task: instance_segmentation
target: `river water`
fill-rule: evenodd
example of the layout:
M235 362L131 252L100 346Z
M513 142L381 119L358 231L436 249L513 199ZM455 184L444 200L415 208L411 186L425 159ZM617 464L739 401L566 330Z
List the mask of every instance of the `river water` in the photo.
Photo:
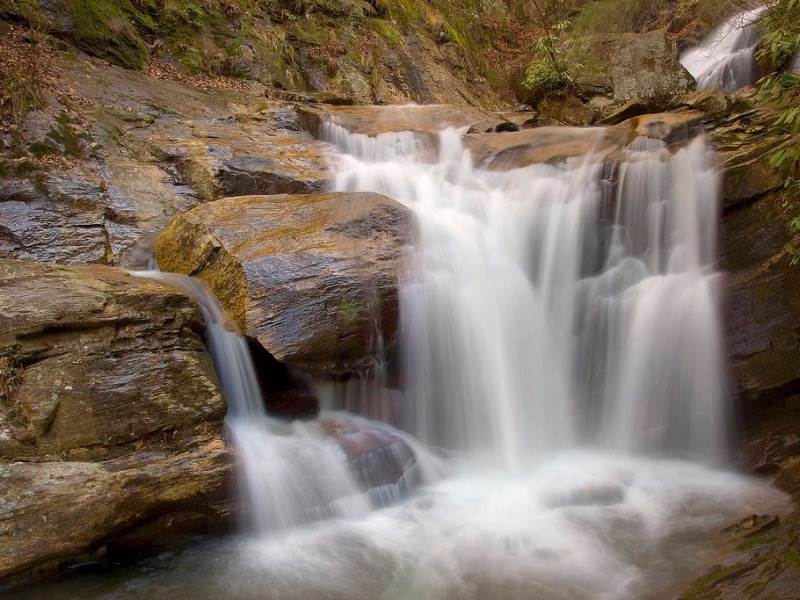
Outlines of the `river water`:
M337 190L382 192L411 208L415 230L401 284L401 326L396 367L401 382L390 389L378 374L358 390L380 405L370 413L392 415L392 422L374 427L398 428L416 457L414 484L382 509L361 489L338 448L313 424L287 424L270 419L241 384L246 356L225 366L219 357L236 355L237 336L224 332L232 346L211 345L231 409L228 424L241 459L249 518L245 531L133 565L15 591L7 597L96 600L421 599L653 600L670 597L716 558L724 545L717 531L738 517L785 509L783 496L762 483L730 472L731 394L719 308L723 286L715 265L719 178L712 153L702 136L673 148L645 137L634 140L613 163L594 153L554 163L507 170L474 164L459 132L447 129L436 138L395 133L367 139L330 124L324 132L332 148ZM365 404L320 386L331 409ZM206 308L208 321L222 320Z

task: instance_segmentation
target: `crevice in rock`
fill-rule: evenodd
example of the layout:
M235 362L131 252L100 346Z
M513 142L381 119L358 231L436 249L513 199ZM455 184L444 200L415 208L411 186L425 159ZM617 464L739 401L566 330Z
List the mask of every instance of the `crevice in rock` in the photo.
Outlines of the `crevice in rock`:
M254 338L245 337L251 354L267 412L274 416L290 418L313 418L320 412L320 402L311 389L311 377L303 371L297 368L278 361Z

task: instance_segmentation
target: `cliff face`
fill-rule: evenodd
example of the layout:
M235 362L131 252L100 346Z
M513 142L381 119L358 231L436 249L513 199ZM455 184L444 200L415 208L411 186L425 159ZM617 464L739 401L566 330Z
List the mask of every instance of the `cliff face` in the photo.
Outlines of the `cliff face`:
M257 82L272 95L322 93L347 101L366 103L451 102L493 108L511 100L501 72L494 73L480 54L495 43L492 32L507 29L510 17L504 3L475 0L455 0L429 3L425 0L294 0L290 1L216 0L193 2L186 0L151 0L143 2L96 0L48 0L43 2L2 0L0 14L7 19L28 23L47 31L91 55L123 67L144 71L163 78L229 77Z

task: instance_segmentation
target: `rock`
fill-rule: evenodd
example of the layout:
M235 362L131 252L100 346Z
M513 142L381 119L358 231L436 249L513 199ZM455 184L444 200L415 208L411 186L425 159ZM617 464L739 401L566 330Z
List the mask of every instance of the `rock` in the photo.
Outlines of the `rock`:
M733 104L731 96L721 86L712 86L702 90L690 93L678 99L677 104L710 113L721 113L729 110Z
M571 96L567 96L562 98L552 97L545 97L537 106L538 118L538 122L545 125L560 125L583 126L591 124L597 119L597 112L590 106L581 102L577 97Z
M797 301L800 293L800 272L790 264L790 255L786 252L793 235L786 225L786 217L781 217L783 198L782 194L772 194L753 204L748 204L727 212L722 221L721 269L730 273L729 286L730 291L727 310L728 340L741 403L751 422L766 411L775 402L797 393L800 388L800 306Z
M770 110L746 110L711 122L715 125L710 135L723 169L723 207L727 209L740 204L751 202L781 187L784 179L769 163L769 157L776 150L792 142L784 136L775 135L772 126L775 116Z
M342 448L350 461L352 470L358 482L370 495L377 506L388 506L405 497L419 482L419 475L412 470L417 461L417 456L405 437L398 431L384 423L343 414L334 417L324 415L319 418L319 423L325 433L334 439Z
M638 96L629 100L605 117L596 122L599 125L613 125L621 122L633 117L644 115L650 112L646 102Z
M11 257L35 259L44 262L59 262L68 264L110 262L112 253L105 228L106 224L102 180L92 173L76 168L61 174L37 174L33 177L6 178L0 179L0 257Z
M222 438L222 420L226 411L204 344L196 332L202 328L197 309L189 298L157 282L134 278L121 271L105 267L65 267L2 259L0 263L0 531L0 578L60 569L91 556L125 538L144 545L157 544L168 531L172 542L184 535L217 529L230 521L232 507L228 494L232 466L231 455Z
M230 159L223 162L220 173L223 188L226 196L235 196L265 194L281 194L322 192L326 184L326 179L301 179L293 177L284 167L285 162L267 158L245 156Z
M571 45L565 49L565 62L576 66L571 70L577 85L578 95L585 100L610 97L619 105L637 97L641 98L648 106L650 111L665 110L674 97L689 93L695 89L695 81L680 63L677 49L673 42L666 38L663 31L655 30L645 34L629 33L611 33L586 35L572 41Z
M688 93L696 87L692 77L680 63L676 46L669 40L662 31L653 31L645 34L630 34L622 37L621 42L613 54L612 63L613 96L615 100L623 102L638 97L654 107L667 105L673 97Z
M362 369L371 365L369 340L374 336L373 323L378 323L380 333L389 340L398 328L397 281L402 269L402 249L409 236L409 210L392 200L373 193L328 193L322 194L235 197L206 204L173 219L156 244L156 255L163 270L196 275L206 282L244 334L254 338L277 360L317 373L334 373L349 369Z
M506 170L523 167L531 164L558 161L570 157L583 155L595 147L608 149L613 146L604 144L607 132L601 129L549 127L540 127L516 132L476 135L467 136L466 143L476 164L484 165L497 170Z
M434 136L447 127L464 128L479 124L483 132L503 123L505 119L475 108L443 104L436 105L372 106L346 107L298 107L298 111L307 130L316 138L322 137L322 123L328 122L339 126L352 133L374 136L388 132L400 132L407 131Z
M661 113L641 116L628 119L612 127L604 128L585 128L543 127L516 132L467 136L466 142L475 162L496 170L506 170L538 163L551 163L593 152L600 154L608 154L621 149L636 138L642 136L662 140L670 144L686 142L698 130L698 118L703 114L696 112L685 112L681 114Z

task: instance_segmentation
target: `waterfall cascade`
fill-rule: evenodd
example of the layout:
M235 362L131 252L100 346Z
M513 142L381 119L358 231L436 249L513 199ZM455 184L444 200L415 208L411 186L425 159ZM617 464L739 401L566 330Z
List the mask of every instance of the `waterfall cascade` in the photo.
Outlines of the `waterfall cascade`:
M611 179L603 181L604 157L589 155L557 165L535 165L507 172L475 170L456 130L442 133L438 161L428 164L415 160L421 141L397 145L395 135L375 139L349 133L329 124L327 137L345 154L337 180L339 191L380 191L411 207L417 219L417 234L401 293L403 372L407 374L399 426L430 444L464 452L505 468L524 467L559 450L580 445L618 451L687 457L707 462L724 461L729 418L723 336L719 316L719 275L714 271L718 180L710 151L701 137L674 152L661 141L638 138L628 146Z
M718 84L729 91L735 91L746 85L752 85L756 79L756 68L754 54L759 38L756 23L767 7L760 7L739 13L721 25L706 38L701 45L686 51L681 57L681 62L696 79L698 90Z
M447 468L404 501L373 511L340 449L310 423L286 424L265 416L245 358L224 361L247 351L239 337L226 331L216 303L190 278L154 274L190 291L201 302L209 324L212 351L231 411L228 423L241 458L257 535L210 543L128 575L123 581L49 596L128 600L136 598L274 600L428 599L655 600L670 598L720 550L713 532L733 517L784 510L784 496L762 483L708 466L725 462L729 395L719 314L720 275L714 270L718 179L712 154L702 137L673 146L641 137L611 155L595 154L505 171L475 166L459 132L447 129L436 139L401 132L367 138L328 124L326 134L336 152L336 188L381 192L412 208L417 225L401 290L400 388L377 390L383 380L363 380L332 396L354 408L365 404L343 398L350 389L392 406L373 410L441 452ZM426 451L409 440L419 457Z

